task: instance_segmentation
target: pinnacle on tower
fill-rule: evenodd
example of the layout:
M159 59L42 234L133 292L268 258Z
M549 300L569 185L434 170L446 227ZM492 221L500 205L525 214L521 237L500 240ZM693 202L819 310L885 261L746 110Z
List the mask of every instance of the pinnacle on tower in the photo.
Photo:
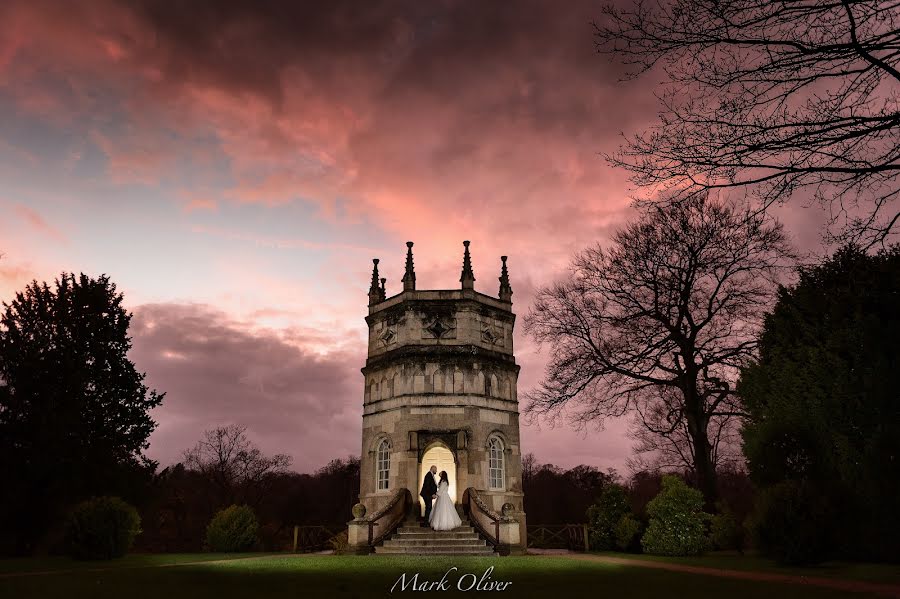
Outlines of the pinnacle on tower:
M501 256L502 266L501 271L501 275L499 278L500 283L499 294L499 299L502 301L511 303L511 296L513 292L510 285L506 262L507 260L507 256Z
M464 252L463 265L460 281L462 284L462 289L474 289L474 284L475 278L472 270L470 254L469 253L469 246L470 242L468 240L463 242L465 248Z
M380 290L380 298L382 302L386 299L386 290L385 288L386 278L382 277L383 278L380 278L381 285Z
M415 290L415 283L416 277L414 271L412 249L413 245L413 241L408 241L406 244L408 248L406 259L406 265L404 277L402 279L404 291Z
M383 300L382 291L379 287L379 278L378 267L379 259L375 258L373 260L373 270L370 288L369 291L369 305L371 306Z

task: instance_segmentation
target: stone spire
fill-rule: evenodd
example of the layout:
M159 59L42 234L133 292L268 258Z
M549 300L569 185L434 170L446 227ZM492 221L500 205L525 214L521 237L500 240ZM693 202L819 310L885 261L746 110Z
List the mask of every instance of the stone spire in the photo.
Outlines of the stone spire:
M369 305L371 306L378 303L384 299L383 292L379 285L379 278L378 267L379 259L375 258L373 260L373 270L370 288L369 291Z
M507 256L501 256L502 266L501 271L501 275L499 278L500 283L499 294L499 299L502 301L511 303L511 296L513 292L510 285L506 262L507 260Z
M475 278L472 270L470 254L469 253L469 241L464 241L463 243L465 248L464 252L463 265L460 281L462 284L462 289L474 289L474 284Z
M381 285L380 290L381 299L382 301L386 299L386 290L385 288L386 278L382 277L383 278L380 278Z
M413 244L412 240L406 243L408 249L406 259L406 264L404 277L402 279L404 291L415 290L415 285L416 277L414 272L412 248Z

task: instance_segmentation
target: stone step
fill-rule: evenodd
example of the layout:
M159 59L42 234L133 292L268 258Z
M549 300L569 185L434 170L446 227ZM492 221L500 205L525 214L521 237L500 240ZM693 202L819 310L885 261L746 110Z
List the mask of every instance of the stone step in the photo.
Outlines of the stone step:
M438 547L451 546L466 546L481 547L486 546L486 542L482 539L456 539L452 538L440 539L422 539L420 540L392 538L384 541L384 546L388 547L405 546L415 547L432 546Z
M427 538L479 538L477 534L473 531L444 532L426 531L424 530L420 532L398 532L393 535L395 537L416 538L420 539Z
M396 533L415 533L422 532L439 534L446 533L454 533L458 532L473 533L475 532L474 528L470 526L463 526L457 527L448 531L436 531L428 527L423 527L417 526L413 527L405 526L401 526L396 529Z
M493 549L489 547L458 546L458 547L451 546L433 547L435 546L421 547L390 547L380 546L375 548L375 553L387 555L395 554L438 555L483 555L487 556L496 555Z

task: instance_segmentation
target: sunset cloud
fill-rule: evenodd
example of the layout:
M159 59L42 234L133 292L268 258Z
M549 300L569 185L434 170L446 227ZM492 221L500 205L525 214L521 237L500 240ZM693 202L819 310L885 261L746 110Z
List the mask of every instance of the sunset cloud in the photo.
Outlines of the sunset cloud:
M68 238L60 229L47 222L39 213L25 205L20 204L16 204L13 209L18 216L30 227L38 233L59 243L68 243Z
M162 405L152 413L160 426L152 438L150 455L167 465L179 461L184 450L192 446L205 429L234 423L246 426L252 439L270 453L283 452L293 455L295 467L302 471L314 470L334 457L358 453L361 397L358 364L365 359L359 343L354 351L336 350L319 354L316 332L295 331L282 334L272 331L254 331L207 305L155 304L136 308L132 322L134 345L131 356L148 375L147 384L167 394Z
M508 255L517 320L517 358L522 365L520 395L541 380L546 360L520 329L536 289L563 275L574 251L608 240L613 230L633 216L625 174L609 167L599 155L657 118L652 81L620 82L620 68L595 55L591 31L599 6L592 2L356 2L198 0L188 3L112 0L8 0L0 4L0 249L0 289L3 301L33 277L50 279L63 269L112 276L134 311L135 361L153 385L168 393L150 451L161 461L175 460L209 426L234 422L245 425L265 449L293 454L297 469L314 468L337 456L358 452L370 260L378 256L389 294L399 292L407 240L414 241L419 288L456 288L465 240L470 240L477 290L496 295L501 255ZM525 450L566 466L580 462L623 468L631 444L615 422L604 432L573 433L569 428L523 427ZM784 214L798 240L811 245L818 225L798 211Z

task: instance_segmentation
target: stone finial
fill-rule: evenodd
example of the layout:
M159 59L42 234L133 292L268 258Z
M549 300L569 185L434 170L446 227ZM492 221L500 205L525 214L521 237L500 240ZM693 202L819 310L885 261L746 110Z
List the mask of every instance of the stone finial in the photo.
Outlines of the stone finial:
M371 306L383 300L382 290L379 286L379 278L378 267L379 259L375 258L373 260L373 270L370 288L369 291L369 305Z
M416 277L414 272L412 248L413 244L412 240L406 243L408 249L406 259L406 265L404 277L402 279L404 291L415 290L415 283Z
M499 299L502 301L511 303L511 296L513 292L510 285L506 261L507 261L507 256L501 256L502 266L501 271L501 275L499 278L500 283L499 292Z
M381 283L380 290L381 299L382 301L386 299L386 290L385 286L386 282L386 278L383 277L379 279Z
M465 248L464 252L463 265L460 281L462 284L462 289L474 289L474 283L475 279L472 268L469 250L469 246L470 242L468 240L463 242Z

